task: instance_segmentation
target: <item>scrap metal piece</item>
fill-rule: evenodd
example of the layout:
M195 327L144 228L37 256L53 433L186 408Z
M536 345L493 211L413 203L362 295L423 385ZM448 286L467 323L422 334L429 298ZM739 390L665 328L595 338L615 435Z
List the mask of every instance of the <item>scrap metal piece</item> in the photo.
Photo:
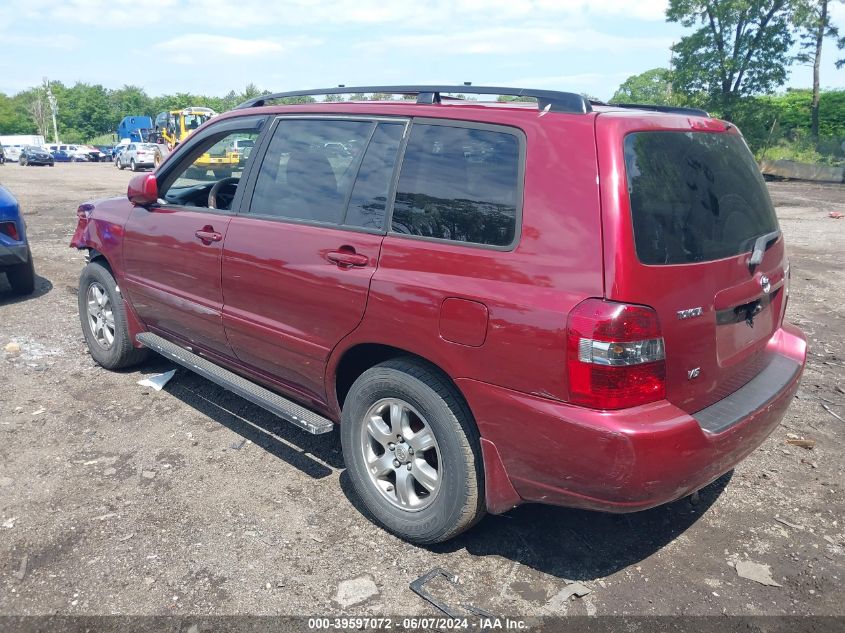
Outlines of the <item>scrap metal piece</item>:
M425 585L429 582L437 578L442 577L460 593L460 589L457 583L457 575L441 568L435 568L419 578L410 583L409 587L415 593L448 616L454 618L460 618L467 617L461 611L439 600L433 596L426 590ZM495 618L498 617L485 610L461 601L458 606L473 615L488 618Z

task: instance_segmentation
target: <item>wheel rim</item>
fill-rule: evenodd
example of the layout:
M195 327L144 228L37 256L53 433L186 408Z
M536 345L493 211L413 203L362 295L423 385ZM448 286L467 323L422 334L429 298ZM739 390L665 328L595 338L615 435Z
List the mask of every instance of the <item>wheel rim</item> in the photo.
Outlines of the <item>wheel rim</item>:
M108 293L104 287L98 282L94 282L89 285L86 295L87 313L87 319L90 332L99 346L104 349L110 349L114 341L115 324L113 311Z
M387 398L378 401L368 410L364 418L360 436L362 453L370 481L379 493L395 507L405 511L416 512L428 507L434 500L441 486L443 476L439 447L430 425L414 407L399 398Z

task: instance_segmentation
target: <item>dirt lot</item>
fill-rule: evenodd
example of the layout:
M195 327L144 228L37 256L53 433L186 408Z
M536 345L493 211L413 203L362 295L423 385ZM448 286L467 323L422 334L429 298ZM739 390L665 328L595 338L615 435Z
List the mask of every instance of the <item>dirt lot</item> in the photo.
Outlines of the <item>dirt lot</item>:
M789 318L803 327L811 342L811 355L801 390L778 431L734 472L704 490L697 506L686 500L638 514L619 516L530 505L485 521L455 541L430 549L411 547L375 527L359 512L344 471L337 434L313 437L277 422L271 415L183 370L159 393L135 384L144 376L171 368L159 358L136 370L113 374L94 365L85 348L78 323L76 289L83 256L67 247L80 201L124 193L130 175L107 164L60 164L53 168L23 168L13 164L0 167L0 181L18 197L26 215L39 278L37 294L24 300L14 299L0 276L0 614L436 614L435 609L408 590L409 583L437 565L457 573L464 600L499 615L582 614L845 614L845 458L845 371L845 301L845 220L829 219L829 211L845 211L845 187L786 183L770 184L793 265ZM745 559L770 566L775 587L739 577L734 564ZM340 583L359 578L360 602L343 607L336 592ZM582 581L593 593L564 602L553 599L569 580ZM812 451L785 443L795 436L817 441ZM438 589L454 604L459 598L443 584ZM20 352L3 352L10 341L20 345Z

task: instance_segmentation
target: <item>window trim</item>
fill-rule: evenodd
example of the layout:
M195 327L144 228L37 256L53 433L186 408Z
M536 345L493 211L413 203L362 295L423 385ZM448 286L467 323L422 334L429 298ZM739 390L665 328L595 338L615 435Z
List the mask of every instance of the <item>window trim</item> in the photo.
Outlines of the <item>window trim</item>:
M211 137L233 132L242 131L246 132L253 130L257 132L256 146L253 150L261 146L266 135L268 115L254 115L246 117L235 117L221 121L210 126L199 134L192 134L190 138L172 151L182 153L172 165L165 165L165 169L156 174L157 183L166 183L168 187L183 173L186 167L194 162L201 154L191 159L192 154L198 145L202 144ZM209 214L213 215L234 216L239 214L247 186L239 187L229 209L225 210L167 203L152 205L151 209L163 207ZM255 160L250 160L241 179L248 186L249 178L254 170ZM159 184L159 191L163 187Z
M387 198L388 203L385 210L385 223L380 230L339 223L286 217L263 213L257 213L252 210L254 190L260 169L253 169L244 189L244 201L239 212L245 217L252 217L263 220L292 224L378 235L386 235L388 231L399 167L410 127L411 117L405 116L379 116L352 114L348 115L336 114L282 114L276 115L268 128L266 138L260 148L260 160L256 158L256 163L263 164L271 142L279 125L284 121L297 120L347 120L369 122L373 124L368 136L366 145L358 158L358 164L349 194L345 197L342 221L345 221L352 192L357 181L358 172L377 128L380 122L393 123L404 123L403 137L398 150Z
M527 138L524 130L518 127L500 124L494 124L465 120L457 120L426 117L413 117L406 133L397 165L398 169L394 176L391 201L387 223L387 236L435 243L456 245L462 247L508 252L514 251L520 243L523 221L524 189ZM510 243L505 245L483 244L435 237L421 236L392 231L393 212L398 185L404 162L406 149L416 124L444 127L475 129L508 134L514 136L518 143L517 190L516 201L514 235Z

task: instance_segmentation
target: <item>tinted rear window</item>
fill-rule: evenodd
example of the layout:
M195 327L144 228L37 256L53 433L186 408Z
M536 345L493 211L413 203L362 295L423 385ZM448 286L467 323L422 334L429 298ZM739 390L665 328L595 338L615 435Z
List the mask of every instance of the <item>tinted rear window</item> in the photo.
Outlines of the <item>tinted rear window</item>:
M508 246L514 242L517 222L519 161L519 140L514 134L489 130L414 123L402 165L395 201L391 227L394 232L439 239L495 246Z
M624 144L627 178L637 255L642 263L651 265L693 263L730 257L752 250L754 239L778 229L777 221L767 190L756 163L742 138L734 134L694 132L641 132L628 135Z

